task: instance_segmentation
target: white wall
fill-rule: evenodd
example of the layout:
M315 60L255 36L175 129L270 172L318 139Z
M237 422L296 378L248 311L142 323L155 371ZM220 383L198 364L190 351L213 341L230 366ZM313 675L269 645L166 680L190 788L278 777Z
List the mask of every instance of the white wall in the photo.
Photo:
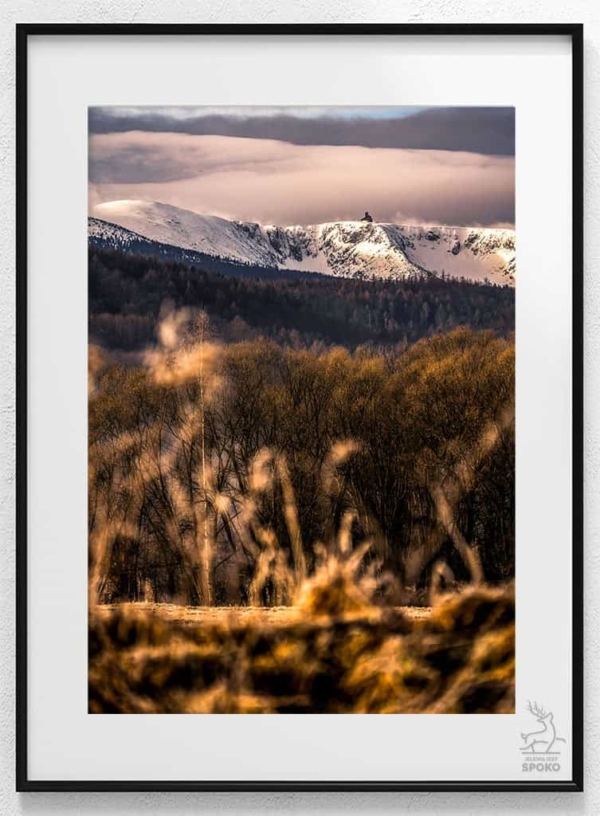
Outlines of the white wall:
M600 551L594 552L600 531L600 250L600 7L589 0L572 0L568 5L558 0L510 0L502 7L489 0L380 0L377 4L356 0L299 0L219 0L215 2L182 0L51 0L43 5L32 0L4 0L0 12L0 812L4 816L20 814L102 814L273 813L354 813L377 814L407 811L424 816L428 814L590 814L600 813L600 601L595 590L600 581ZM407 22L411 23L440 22L585 22L586 85L586 410L586 623L587 637L586 660L586 794L571 795L329 794L154 794L30 794L17 796L14 791L14 292L14 22Z

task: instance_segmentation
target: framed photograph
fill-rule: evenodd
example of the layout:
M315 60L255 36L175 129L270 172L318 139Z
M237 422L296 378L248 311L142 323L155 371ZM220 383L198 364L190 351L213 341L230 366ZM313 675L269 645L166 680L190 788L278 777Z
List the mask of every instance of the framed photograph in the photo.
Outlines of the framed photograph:
M18 789L22 791L397 790L582 791L582 277L582 201L583 31L580 25L26 25L17 26L18 524Z

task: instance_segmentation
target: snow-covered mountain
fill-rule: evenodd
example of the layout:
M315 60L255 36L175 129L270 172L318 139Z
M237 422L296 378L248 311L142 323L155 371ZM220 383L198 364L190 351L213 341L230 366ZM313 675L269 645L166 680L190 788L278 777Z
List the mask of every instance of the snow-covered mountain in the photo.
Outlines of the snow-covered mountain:
M495 283L514 284L515 264L515 234L513 230L438 226L409 226L387 223L337 222L306 226L278 226L228 220L215 216L203 215L157 202L123 200L100 204L93 209L89 227L91 240L117 246L147 241L200 255L264 268L319 273L342 277L405 280L425 274L445 275L481 281L487 279Z

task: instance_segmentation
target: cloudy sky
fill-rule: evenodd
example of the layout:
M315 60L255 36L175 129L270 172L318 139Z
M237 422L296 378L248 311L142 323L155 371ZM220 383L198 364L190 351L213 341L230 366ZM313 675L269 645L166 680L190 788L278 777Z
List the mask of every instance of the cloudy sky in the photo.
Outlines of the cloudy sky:
M199 212L230 218L278 224L304 224L359 219L367 209L377 221L463 225L514 225L515 158L514 109L505 108L298 108L99 107L89 109L89 210L100 202L129 198L159 201Z

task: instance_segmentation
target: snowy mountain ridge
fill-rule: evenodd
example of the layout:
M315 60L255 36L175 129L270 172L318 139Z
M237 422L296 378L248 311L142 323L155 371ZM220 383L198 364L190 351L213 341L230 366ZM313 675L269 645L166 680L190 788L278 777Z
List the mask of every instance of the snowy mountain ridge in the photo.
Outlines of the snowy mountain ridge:
M229 220L210 215L203 215L162 203L136 200L123 200L103 203L93 208L89 222L90 238L112 245L125 245L133 240L118 231L119 227L136 235L136 240L155 242L206 256L273 269L313 272L341 277L406 280L424 275L463 277L477 281L489 280L494 283L514 285L515 265L515 232L507 229L403 225L355 221L336 222L305 226L279 226Z

